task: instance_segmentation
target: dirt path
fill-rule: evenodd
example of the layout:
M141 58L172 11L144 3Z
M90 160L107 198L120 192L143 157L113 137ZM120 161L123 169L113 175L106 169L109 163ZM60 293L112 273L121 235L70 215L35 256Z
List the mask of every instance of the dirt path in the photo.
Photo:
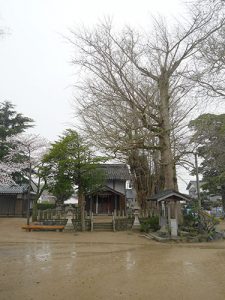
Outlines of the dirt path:
M73 233L47 232L25 232L19 228L26 221L22 219L2 219L0 221L0 300L32 300L103 299L125 299L196 300L225 300L225 241L197 244L161 244L147 239L135 233L125 232L112 233L114 232Z

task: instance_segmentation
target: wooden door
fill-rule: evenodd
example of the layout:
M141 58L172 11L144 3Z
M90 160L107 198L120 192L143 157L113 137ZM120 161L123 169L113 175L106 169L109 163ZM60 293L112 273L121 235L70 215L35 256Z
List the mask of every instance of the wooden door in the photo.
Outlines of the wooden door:
M4 196L4 199L2 196L0 199L0 215L6 215L4 216L11 215L15 215L15 207L16 199L15 199L10 196Z

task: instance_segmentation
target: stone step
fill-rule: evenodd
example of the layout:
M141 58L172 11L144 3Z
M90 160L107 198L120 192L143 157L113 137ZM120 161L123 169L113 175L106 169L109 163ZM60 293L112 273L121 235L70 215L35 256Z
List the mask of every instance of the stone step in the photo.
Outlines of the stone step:
M93 220L94 218L94 223L112 223L112 216L94 216Z
M111 223L107 222L107 223L105 222L103 223L94 223L93 226L93 230L96 231L112 231L113 229L112 221Z

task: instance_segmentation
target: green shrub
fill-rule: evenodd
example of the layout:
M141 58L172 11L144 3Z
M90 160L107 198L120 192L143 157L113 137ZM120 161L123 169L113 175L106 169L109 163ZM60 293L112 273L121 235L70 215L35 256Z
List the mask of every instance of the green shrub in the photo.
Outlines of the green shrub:
M219 225L219 219L215 217L210 215L206 212L202 210L200 210L199 213L199 231L201 232L205 232L209 234L214 233L215 231L215 227L218 223Z
M205 233L210 234L215 232L215 227L218 223L219 225L219 219L212 216L202 209L198 210L196 209L192 209L194 210L190 210L188 213L184 213L184 224L182 225L189 227L189 229L192 228L196 230L200 233Z
M195 225L196 224L198 219L196 214L192 213L188 213L190 214L184 214L183 217L184 225L187 226L191 226L191 227Z
M37 209L40 210L54 209L56 206L55 204L47 203L38 203L37 205Z
M198 207L196 203L193 203L187 207L183 210L183 224L184 226L192 228L196 228L198 224Z
M160 229L159 222L159 217L157 216L153 216L151 217L150 217L142 221L140 219L141 227L141 231L147 232L152 231L156 231Z

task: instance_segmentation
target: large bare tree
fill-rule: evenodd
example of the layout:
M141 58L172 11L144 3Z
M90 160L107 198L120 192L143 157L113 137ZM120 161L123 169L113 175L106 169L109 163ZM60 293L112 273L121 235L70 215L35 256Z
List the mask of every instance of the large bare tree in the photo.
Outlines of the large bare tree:
M82 83L78 86L81 92L78 98L80 109L79 113L82 117L85 124L85 128L95 145L104 149L116 155L122 155L130 165L133 176L136 189L138 194L142 194L145 199L150 192L151 180L149 175L148 166L149 163L143 150L151 151L157 148L154 137L158 132L158 120L156 108L157 104L156 91L144 79L140 72L134 72L134 68L133 63L129 59L112 39L108 32L112 29L111 22L108 22L92 34L87 31L77 33L73 33L76 37L76 41L71 41L79 48L81 56L75 58L73 62L85 68L86 70ZM135 47L135 40L132 45Z
M180 155L176 155L177 147L182 140L180 134L189 113L195 105L193 100L197 82L193 85L194 67L195 59L202 43L207 41L225 26L225 20L220 2L214 2L214 6L207 1L195 1L191 6L191 12L182 22L176 21L175 25L169 26L163 18L155 19L152 31L148 34L143 34L129 27L125 28L118 33L113 28L111 20L107 20L90 30L86 29L72 31L70 40L76 48L76 55L72 63L80 67L80 81L77 85L80 92L77 98L80 109L79 113L84 121L86 131L94 141L96 145L115 153L120 153L125 155L134 175L138 169L151 171L160 177L160 189L177 189L176 173L175 164ZM144 180L149 185L149 180Z

